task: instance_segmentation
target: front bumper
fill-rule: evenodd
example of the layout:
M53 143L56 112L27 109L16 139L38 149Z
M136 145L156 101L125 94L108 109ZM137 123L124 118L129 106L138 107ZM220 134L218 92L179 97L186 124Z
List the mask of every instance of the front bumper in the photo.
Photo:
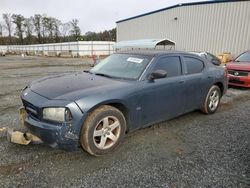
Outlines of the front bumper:
M78 134L73 132L70 128L71 127L70 123L63 123L59 125L56 125L43 122L37 120L32 118L33 117L28 116L24 122L24 126L27 127L28 131L29 132L34 135L41 139L44 143L54 148L56 148L70 151L75 150L78 148L79 136Z
M51 100L39 95L28 88L23 91L21 97L25 110L26 115L20 115L20 119L22 119L19 124L24 128L20 131L15 133L21 144L27 142L21 142L22 138L27 136L26 132L34 136L32 137L38 139L42 142L52 147L66 150L71 151L77 149L79 145L79 139L82 125L88 113L83 113L75 102L64 100ZM73 119L69 122L58 123L49 121L43 120L41 114L43 107L64 107L68 108L71 112ZM11 133L13 136L13 130L8 132L11 139Z
M229 82L228 84L233 86L237 86L250 88L250 75L248 76L243 76L245 77L241 76L237 76L229 75Z

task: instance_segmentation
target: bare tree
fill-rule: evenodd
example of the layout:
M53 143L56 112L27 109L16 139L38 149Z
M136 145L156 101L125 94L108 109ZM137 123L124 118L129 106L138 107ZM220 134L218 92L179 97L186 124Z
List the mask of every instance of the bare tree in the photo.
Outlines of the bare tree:
M32 17L30 18L25 18L24 23L24 30L28 44L31 44L32 42L32 35L34 27L32 23Z
M53 26L54 30L55 42L60 42L60 37L59 39L60 33L60 27L62 23L61 22L61 21L55 18L54 17L53 23L54 21L54 28Z
M47 17L46 15L43 15L42 20L42 36L44 41L46 41L46 37L47 38L50 40L51 37L52 39L53 31L53 27L51 21L51 17Z
M62 23L60 29L62 35L65 41L66 36L68 36L70 34L71 24L70 22L65 22L67 23Z
M1 22L0 25L0 38L3 34L3 27Z
M59 41L59 37L60 33L59 28L61 23L62 22L57 19L52 17L50 17L44 16L42 19L43 28L42 33L43 33L43 37L47 39L47 42L54 42Z
M79 21L76 19L74 19L70 22L71 24L72 30L71 28L71 33L75 39L75 40L81 35L81 31L79 26L78 25Z
M8 35L10 44L12 44L12 34L13 26L11 16L11 14L7 13L6 13L2 15L3 18L5 23L4 28L8 31Z
M17 35L19 37L20 43L21 44L23 44L23 39L24 27L24 23L25 19L24 16L23 16L19 14L13 14L12 17L13 22L16 26L16 30L15 35Z
M42 20L42 16L39 14L35 14L33 18L32 16L32 20L34 27L34 29L37 35L38 41L40 43L42 43L41 30Z

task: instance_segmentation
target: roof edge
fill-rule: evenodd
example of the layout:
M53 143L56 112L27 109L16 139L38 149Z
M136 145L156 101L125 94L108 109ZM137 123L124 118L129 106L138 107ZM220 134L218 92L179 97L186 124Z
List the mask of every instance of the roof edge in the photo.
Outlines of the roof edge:
M147 39L133 40L121 41L114 44L113 47L116 49L129 48L134 49L132 48L144 49L149 48L153 49L160 45L166 46L169 45L174 46L175 44L175 42L169 39L165 38L163 39Z
M136 16L131 17L117 21L116 23L119 23L134 19L145 16L153 14L159 12L174 8L186 6L199 5L211 4L220 3L236 2L240 2L245 1L247 0L212 0L208 1L194 2L186 3L182 3L175 5L167 7L153 11L148 12L143 14L140 14Z

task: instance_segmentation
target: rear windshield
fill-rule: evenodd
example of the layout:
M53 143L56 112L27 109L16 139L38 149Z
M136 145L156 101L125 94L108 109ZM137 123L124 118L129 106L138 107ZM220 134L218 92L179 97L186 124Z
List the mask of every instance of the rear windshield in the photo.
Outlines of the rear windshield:
M141 55L119 54L113 54L102 61L90 70L90 73L97 74L101 75L100 74L115 78L132 79L138 79L152 58L152 57L145 56Z

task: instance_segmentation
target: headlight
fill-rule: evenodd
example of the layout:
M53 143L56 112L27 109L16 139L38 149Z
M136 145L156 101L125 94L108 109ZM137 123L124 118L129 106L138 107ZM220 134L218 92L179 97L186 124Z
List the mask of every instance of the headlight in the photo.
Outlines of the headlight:
M69 109L62 107L57 107L53 108L44 108L43 111L43 119L51 120L54 121L63 122L72 120L72 116L69 110Z

